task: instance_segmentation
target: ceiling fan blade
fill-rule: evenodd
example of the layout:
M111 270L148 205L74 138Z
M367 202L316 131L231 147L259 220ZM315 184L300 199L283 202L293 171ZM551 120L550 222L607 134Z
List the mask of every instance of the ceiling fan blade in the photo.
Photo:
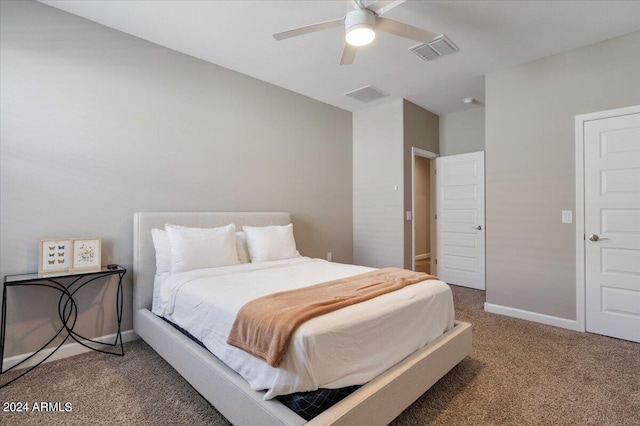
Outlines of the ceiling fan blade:
M384 32L424 43L428 43L434 39L438 34L432 32L390 19L379 17L376 18L376 29Z
M277 40L281 40L306 34L322 30L336 27L344 25L344 17L339 19L319 23L301 27L277 33L273 34L273 37Z
M366 8L372 11L378 15L381 15L402 4L407 0L379 0Z
M349 44L345 42L341 58L340 65L351 65L353 62L357 51L357 47Z

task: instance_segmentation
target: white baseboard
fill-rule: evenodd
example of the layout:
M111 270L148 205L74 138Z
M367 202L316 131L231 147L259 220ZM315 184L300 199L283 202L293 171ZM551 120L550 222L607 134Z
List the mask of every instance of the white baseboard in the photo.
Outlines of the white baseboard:
M75 342L65 344L46 360L45 363L77 355L91 350ZM10 357L3 360L2 367L3 371L29 357L33 352L21 354ZM22 364L19 368L27 368L37 364L39 361L53 352L55 348L48 348L41 351L37 356ZM132 329L121 332L122 340L124 343L139 339L138 335ZM96 341L113 343L116 337L116 333L91 339Z
M577 321L562 318L534 312L493 304L485 302L484 307L485 311L493 313L507 316L526 320L559 327L576 331L580 331Z
M431 257L431 253L428 253L424 254L416 255L415 258L416 261L419 260L427 259Z

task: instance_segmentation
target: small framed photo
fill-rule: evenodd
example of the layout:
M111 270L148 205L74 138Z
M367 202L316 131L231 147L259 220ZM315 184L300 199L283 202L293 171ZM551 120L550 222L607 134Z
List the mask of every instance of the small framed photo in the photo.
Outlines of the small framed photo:
M72 245L71 270L79 270L100 269L101 265L101 238L76 238L71 240Z
M39 246L39 263L38 272L43 273L64 272L70 270L71 256L71 239L48 239L44 240L41 240Z

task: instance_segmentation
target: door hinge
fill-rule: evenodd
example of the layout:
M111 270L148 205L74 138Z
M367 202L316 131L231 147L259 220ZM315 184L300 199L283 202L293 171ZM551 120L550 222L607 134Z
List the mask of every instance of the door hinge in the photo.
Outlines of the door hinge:
M437 220L437 214L435 214L435 220Z
M434 169L434 175L437 175L437 169Z
M438 262L437 257L435 260L435 263L437 266Z

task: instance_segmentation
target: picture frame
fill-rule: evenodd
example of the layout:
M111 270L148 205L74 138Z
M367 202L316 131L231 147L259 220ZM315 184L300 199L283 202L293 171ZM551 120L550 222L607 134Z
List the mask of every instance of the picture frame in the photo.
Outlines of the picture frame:
M51 238L49 239L40 240L39 245L39 253L38 274L65 272L70 270L71 260L71 238Z
M72 250L71 255L71 271L99 270L101 267L101 238L73 238L71 241Z

